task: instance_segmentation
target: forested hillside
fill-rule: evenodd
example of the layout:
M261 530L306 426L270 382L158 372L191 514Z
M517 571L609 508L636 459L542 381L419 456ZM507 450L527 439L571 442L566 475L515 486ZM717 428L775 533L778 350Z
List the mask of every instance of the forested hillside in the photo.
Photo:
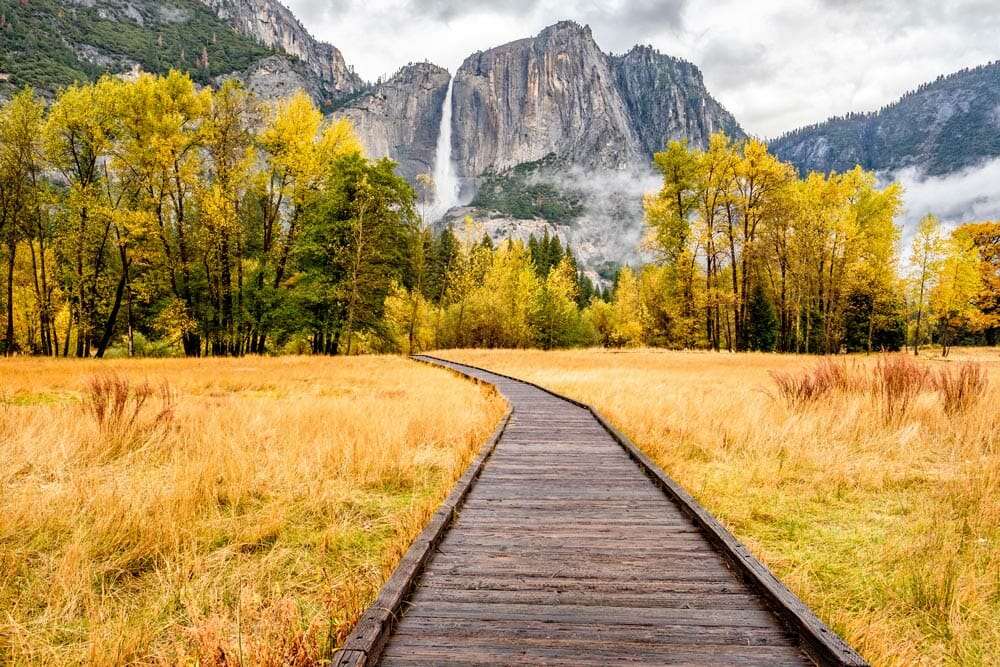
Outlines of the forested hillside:
M870 170L889 171L912 166L929 175L949 174L1000 156L1000 116L996 113L1000 103L1000 61L964 70L923 85L875 113L858 113L799 129L782 136L772 143L772 148L779 157L796 165L803 174L812 171L848 170L858 165Z
M239 34L198 0L173 0L123 3L101 0L85 3L68 3L55 0L0 0L0 75L7 94L26 85L48 94L74 82L95 81L102 73L125 71L138 64L145 71L166 75L171 69L186 72L196 81L207 82L212 77L245 69L253 62L274 52Z

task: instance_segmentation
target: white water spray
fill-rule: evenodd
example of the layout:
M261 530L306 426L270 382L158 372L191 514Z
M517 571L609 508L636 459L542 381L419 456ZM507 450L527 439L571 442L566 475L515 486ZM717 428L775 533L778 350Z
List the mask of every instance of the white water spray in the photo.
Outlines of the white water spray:
M442 109L440 129L436 149L435 163L432 176L435 187L435 199L430 211L430 220L439 220L451 208L459 204L460 184L451 158L452 150L452 89L454 78L452 77L449 81Z

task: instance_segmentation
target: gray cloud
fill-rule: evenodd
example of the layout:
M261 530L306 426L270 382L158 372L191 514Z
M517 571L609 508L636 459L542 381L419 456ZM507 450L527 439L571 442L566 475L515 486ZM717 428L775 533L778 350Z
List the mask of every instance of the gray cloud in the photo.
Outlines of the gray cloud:
M460 17L490 14L522 19L530 16L539 18L550 23L565 19L573 19L583 23L595 22L594 28L612 27L616 30L631 27L648 30L652 26L680 26L682 14L687 0L632 0L611 4L596 3L586 0L575 0L560 2L556 0L494 0L487 4L471 3L461 0L411 0L402 8L403 12L413 17L449 21Z
M741 87L753 83L762 83L773 79L775 66L766 45L759 41L746 39L740 36L728 37L722 35L707 39L699 66L704 70L713 73L713 83L726 88Z
M619 5L582 2L578 8L581 17L589 24L603 49L616 52L623 52L638 44L652 44L656 35L665 32L676 32L683 29L684 21L684 12L688 5L687 0L627 0Z
M502 15L521 16L530 11L538 4L532 0L495 0L486 5L475 3L464 2L460 0L412 0L407 2L403 11L413 17L426 18L448 22L461 17L486 13Z
M904 199L905 212L901 220L907 228L914 227L924 215L933 214L943 223L955 225L968 222L1000 219L1000 190L997 186L1000 181L1000 158L947 176L926 178L915 168L903 169L891 175L891 179L900 183L905 188Z

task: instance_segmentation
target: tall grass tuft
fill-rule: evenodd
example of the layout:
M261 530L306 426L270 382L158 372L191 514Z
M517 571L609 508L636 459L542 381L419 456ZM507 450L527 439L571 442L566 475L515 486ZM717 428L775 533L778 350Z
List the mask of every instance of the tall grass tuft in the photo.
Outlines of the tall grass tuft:
M771 371L770 374L778 389L779 395L791 405L798 407L815 402L835 391L846 392L857 390L865 385L864 379L857 374L847 363L824 358L814 368L799 373Z
M939 392L945 412L951 415L964 412L979 402L986 393L989 386L988 378L981 364L974 362L966 362L959 364L957 373L952 373L948 367L940 370L933 376L933 386Z
M253 620L248 628L238 627L235 637L226 617L218 616L200 618L188 632L188 641L177 645L171 660L182 662L185 657L201 667L315 667L324 643L329 640L324 636L324 627L320 617L307 623L294 599L286 597L263 606L261 600L244 594L238 604L245 615Z
M99 438L88 447L88 454L99 459L113 458L136 446L140 446L160 427L169 423L174 414L176 398L168 383L164 382L157 390L147 382L135 383L126 376L113 373L92 376L88 381L85 388L83 405L85 412L92 417L98 429Z
M812 368L796 371L769 371L781 398L795 408L818 404L821 399L827 399L835 392L845 395L870 395L886 423L898 423L909 411L915 399L922 393L929 390L938 391L944 411L950 415L964 412L980 401L989 388L988 376L980 363L968 362L960 364L957 371L945 367L935 372L904 354L880 356L870 372L859 366L849 366L846 362L824 359Z
M915 398L931 384L931 374L927 367L919 364L906 354L882 355L876 363L872 377L871 392L878 404L887 423L896 422L906 415Z

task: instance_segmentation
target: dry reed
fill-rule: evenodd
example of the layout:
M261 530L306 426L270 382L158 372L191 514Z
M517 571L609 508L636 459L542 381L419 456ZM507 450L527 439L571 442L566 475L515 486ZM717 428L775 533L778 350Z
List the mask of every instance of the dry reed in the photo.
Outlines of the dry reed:
M950 414L960 413L969 409L978 403L988 391L989 381L982 364L966 362L959 364L957 372L952 372L950 367L939 369L932 379L934 388L938 391L942 398L945 411Z

